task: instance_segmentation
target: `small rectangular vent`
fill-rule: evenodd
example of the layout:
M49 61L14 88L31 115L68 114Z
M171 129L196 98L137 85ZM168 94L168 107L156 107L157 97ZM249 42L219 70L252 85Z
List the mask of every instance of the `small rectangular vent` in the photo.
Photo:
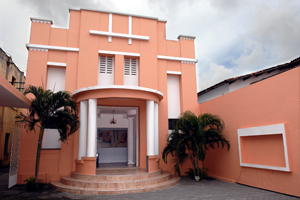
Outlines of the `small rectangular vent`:
M172 119L169 118L168 121L168 130L174 130L177 122L178 122L179 119L178 118Z

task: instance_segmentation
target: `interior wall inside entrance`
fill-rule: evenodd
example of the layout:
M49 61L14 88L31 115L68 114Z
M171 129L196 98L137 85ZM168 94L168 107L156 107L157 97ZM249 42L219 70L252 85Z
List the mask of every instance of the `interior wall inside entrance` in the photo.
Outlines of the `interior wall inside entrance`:
M138 167L138 154L136 150L138 145L137 128L137 113L138 108L134 107L119 107L97 106L97 152L99 155L99 163L121 163L136 164ZM110 123L113 117L116 120L116 124Z

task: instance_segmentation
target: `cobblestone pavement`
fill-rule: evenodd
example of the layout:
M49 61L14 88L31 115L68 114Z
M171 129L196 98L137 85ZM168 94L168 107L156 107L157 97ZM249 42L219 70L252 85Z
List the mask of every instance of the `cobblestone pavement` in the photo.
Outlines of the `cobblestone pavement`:
M55 200L84 199L92 200L97 199L121 200L126 199L131 199L148 200L152 199L156 200L161 199L165 200L182 199L194 200L198 199L221 200L231 200L235 199L242 200L286 200L299 199L299 198L268 191L259 189L237 184L233 184L216 180L204 180L200 182L196 182L186 177L183 177L180 183L175 186L166 189L143 193L126 194L116 195L81 195L69 193L59 192L51 189L49 185L46 186L43 191L37 192L26 192L24 185L17 185L7 190L8 184L8 175L7 170L0 170L0 200L37 199L51 199Z

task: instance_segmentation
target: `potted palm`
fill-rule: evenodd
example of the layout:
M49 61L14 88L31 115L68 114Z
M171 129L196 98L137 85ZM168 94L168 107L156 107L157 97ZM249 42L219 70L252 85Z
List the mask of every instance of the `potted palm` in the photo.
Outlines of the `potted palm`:
M209 148L221 147L223 148L226 144L229 151L230 145L229 141L227 141L222 133L224 129L225 125L222 119L218 116L207 113L202 114L197 117L195 114L190 111L185 111L181 116L177 122L174 131L169 135L167 140L167 144L163 151L162 156L163 160L167 163L167 158L170 153L174 158L174 168L176 173L181 176L180 168L187 160L191 161L193 167L190 171L194 173L194 177L196 181L201 180L205 174L205 169L203 165L206 155ZM200 165L200 160L201 162L201 168Z

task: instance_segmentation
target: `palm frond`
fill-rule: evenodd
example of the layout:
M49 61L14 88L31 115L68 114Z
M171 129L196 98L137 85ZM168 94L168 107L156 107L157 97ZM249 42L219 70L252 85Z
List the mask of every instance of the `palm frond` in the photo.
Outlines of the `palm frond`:
M54 93L50 90L45 90L40 86L38 87L30 85L25 89L24 94L33 94L32 102L27 115L21 113L19 117L19 122L22 122L30 131L35 129L35 126L40 126L41 128L45 128L58 129L60 136L60 141L66 141L67 137L75 132L79 128L78 107L75 101L69 92L65 91L59 91Z
M174 169L176 173L180 174L180 168L187 159L191 160L194 169L198 169L198 160L204 161L206 156L207 150L210 148L220 147L220 145L223 149L226 144L229 151L230 145L229 141L227 141L222 133L223 133L225 126L224 121L218 116L207 113L197 116L190 111L185 111L181 116L177 122L174 131L170 134L168 138L166 147L164 148L162 156L164 161L167 163L167 158L170 153L173 157Z

